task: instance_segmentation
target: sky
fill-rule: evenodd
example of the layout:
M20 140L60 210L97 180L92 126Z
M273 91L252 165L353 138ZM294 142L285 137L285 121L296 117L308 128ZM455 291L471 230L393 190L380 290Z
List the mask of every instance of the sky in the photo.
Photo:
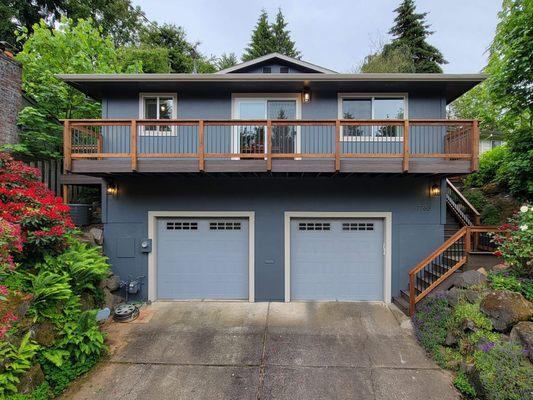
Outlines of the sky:
M189 40L200 42L199 50L208 57L233 52L240 58L249 41L261 9L266 9L272 21L278 8L281 7L293 39L301 52L303 60L340 72L353 72L363 59L381 42L390 40L388 33L395 16L394 10L401 0L286 0L277 2L266 0L133 0L133 4L140 6L150 20L162 23L172 23L184 27ZM449 63L443 66L444 73L477 73L486 65L487 49L493 38L497 22L497 14L501 7L502 0L415 0L418 12L428 12L426 19L435 33L429 37L428 42L440 49Z

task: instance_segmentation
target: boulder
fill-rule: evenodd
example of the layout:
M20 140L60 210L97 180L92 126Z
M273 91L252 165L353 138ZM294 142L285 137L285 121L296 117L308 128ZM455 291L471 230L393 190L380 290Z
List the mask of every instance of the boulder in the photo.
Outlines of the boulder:
M120 279L117 275L111 274L110 276L102 281L100 285L103 289L107 288L108 290L112 292L118 290L120 287Z
M529 321L522 321L515 325L512 329L510 335L511 340L521 344L523 348L527 351L530 361L533 362L533 322Z
M463 291L464 298L470 303L473 304L478 302L482 296L482 292L475 290L468 289Z
M501 263L502 264L498 264L490 268L490 271L495 273L504 271L510 268L508 265Z
M486 276L488 275L488 274L487 270L483 267L481 267L477 269L478 272Z
M445 345L448 346L452 346L458 343L459 339L459 337L454 333L456 332L448 331L445 340Z
M54 343L56 338L55 329L53 323L49 321L46 321L33 326L31 330L33 339L39 344L46 347L52 346Z
M466 288L483 284L487 281L487 277L480 272L475 270L472 270L461 273L456 274L453 282L455 287Z
M45 379L44 374L39 364L36 364L31 367L20 377L20 381L16 386L20 394L28 394L35 390L37 387L43 383Z
M93 240L96 244L101 246L103 243L104 238L103 237L103 230L99 228L94 227L89 230L89 234L92 236Z
M449 305L453 307L457 305L462 297L462 290L459 289L453 286L450 290L446 291L444 295L447 300Z
M491 291L485 296L480 305L480 310L488 316L491 320L495 329L502 332L509 329L518 322L522 321L526 321L533 317L533 304L525 299L520 293L502 290L503 291Z

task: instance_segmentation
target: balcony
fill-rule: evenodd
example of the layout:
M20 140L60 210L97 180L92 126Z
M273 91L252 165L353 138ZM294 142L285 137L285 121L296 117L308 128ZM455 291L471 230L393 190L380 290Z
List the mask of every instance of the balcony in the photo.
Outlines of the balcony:
M110 174L143 173L386 173L443 174L464 174L477 170L479 133L477 121L436 119L388 120L142 120L107 119L103 120L64 120L64 154L65 170L73 173L100 176Z

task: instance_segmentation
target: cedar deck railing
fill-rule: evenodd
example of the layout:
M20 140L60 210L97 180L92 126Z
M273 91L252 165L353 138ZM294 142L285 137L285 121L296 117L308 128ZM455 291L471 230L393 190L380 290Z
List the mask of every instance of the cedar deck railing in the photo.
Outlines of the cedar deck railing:
M464 226L469 226L480 225L480 213L464 196L449 179L446 179L446 189L447 187L446 197L447 203L451 210L461 223Z
M266 161L266 170L272 170L272 159L323 159L334 160L335 170L339 171L342 159L400 159L403 171L409 171L410 159L454 160L469 160L472 171L477 169L479 133L477 120L418 119L414 120L228 120L146 120L104 119L100 120L64 120L64 159L66 171L71 171L73 160L130 159L132 171L137 171L138 159L197 159L199 171L204 171L206 159L242 160L251 159Z
M482 226L464 226L454 235L447 240L437 249L413 268L409 271L409 310L411 317L414 313L416 308L416 304L420 301L467 262L468 253L477 249L480 235L487 237L489 233L493 233L498 231L498 227Z

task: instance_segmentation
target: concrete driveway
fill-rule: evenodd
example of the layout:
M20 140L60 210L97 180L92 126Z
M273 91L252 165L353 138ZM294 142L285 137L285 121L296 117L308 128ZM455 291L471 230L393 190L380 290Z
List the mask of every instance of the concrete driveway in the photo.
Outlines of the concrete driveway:
M379 303L349 303L327 302L283 303L205 302L159 302L145 308L141 320L127 324L113 324L109 326L112 356L89 376L76 384L64 397L68 399L203 399L402 399L459 399L451 384L451 376L428 359L403 321L405 317L394 307Z

